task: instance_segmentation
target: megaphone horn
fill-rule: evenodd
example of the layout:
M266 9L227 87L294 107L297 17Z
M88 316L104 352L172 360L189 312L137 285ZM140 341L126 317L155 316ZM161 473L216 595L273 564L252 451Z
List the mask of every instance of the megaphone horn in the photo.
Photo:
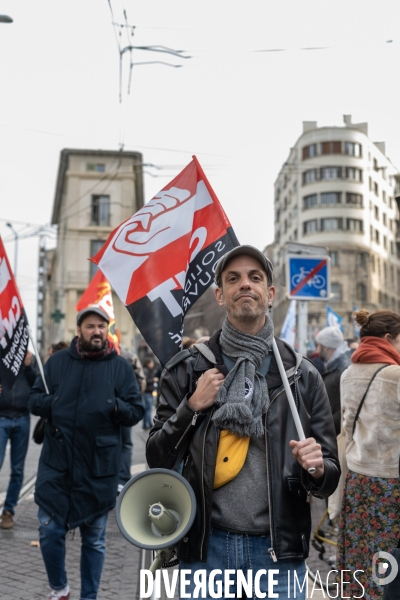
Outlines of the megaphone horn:
M116 512L117 524L124 537L132 544L143 549L158 550L176 545L186 534L193 524L196 508L196 502L193 490L189 483L177 472L165 469L157 468L145 471L135 476L124 486L117 499Z

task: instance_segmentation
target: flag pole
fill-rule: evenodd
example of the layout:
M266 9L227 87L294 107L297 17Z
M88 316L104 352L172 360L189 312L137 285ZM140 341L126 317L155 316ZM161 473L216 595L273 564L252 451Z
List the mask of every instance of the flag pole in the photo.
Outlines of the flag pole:
M283 364L275 339L273 337L273 350L274 354L282 380L289 403L292 414L300 441L305 440L305 435L295 403L288 379ZM308 469L308 473L312 474L316 471L315 467L311 467Z
M30 326L27 324L26 326L29 336L31 342L33 346L35 352L35 356L38 364L39 369L44 385L47 394L49 394L49 392L47 384L44 376L44 372L43 367L37 347L35 342L33 338L32 332Z

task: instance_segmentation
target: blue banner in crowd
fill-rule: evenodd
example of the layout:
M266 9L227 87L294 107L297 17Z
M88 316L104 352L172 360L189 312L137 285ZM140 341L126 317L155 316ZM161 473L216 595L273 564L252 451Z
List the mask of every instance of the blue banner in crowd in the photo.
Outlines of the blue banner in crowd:
M330 326L337 327L343 331L343 327L342 323L343 319L340 315L333 311L329 305L326 305L326 326Z

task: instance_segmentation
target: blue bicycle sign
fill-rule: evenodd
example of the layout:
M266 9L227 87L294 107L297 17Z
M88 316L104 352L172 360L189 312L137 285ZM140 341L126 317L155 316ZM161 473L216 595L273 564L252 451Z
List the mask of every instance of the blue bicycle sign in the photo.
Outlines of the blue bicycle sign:
M326 288L326 279L321 275L317 274L312 276L307 280L306 285L322 290ZM306 271L304 267L300 267L300 272L295 274L291 279L292 289L296 288L300 282L302 282L312 271Z
M289 298L303 300L328 300L330 295L330 258L327 256L297 256L287 256L287 294Z

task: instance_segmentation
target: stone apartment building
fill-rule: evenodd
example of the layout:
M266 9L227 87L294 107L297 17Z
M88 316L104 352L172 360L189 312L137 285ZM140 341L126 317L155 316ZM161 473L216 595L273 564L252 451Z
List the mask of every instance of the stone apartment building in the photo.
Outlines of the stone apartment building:
M372 310L383 308L400 311L400 237L399 218L400 182L399 173L386 155L384 142L374 142L368 138L368 123L353 123L350 115L344 115L344 127L318 127L316 122L304 122L302 134L291 149L275 183L275 241L264 250L275 264L275 280L280 282L274 306L274 319L278 336L290 302L286 298L285 275L285 259L289 242L326 247L331 259L331 295L328 305L343 318L345 337L354 337L354 325L351 317L354 307ZM326 325L326 302L308 302L308 337L312 338L315 332Z
M53 207L52 222L58 229L56 249L47 251L41 246L39 257L38 325L37 338L42 356L46 356L49 344L61 340L70 341L76 332L76 303L88 285L97 267L88 260L102 247L112 230L140 209L143 205L142 154L135 152L65 149L61 151ZM134 347L137 331L127 310L114 293L113 296L116 324L121 333L123 346Z

